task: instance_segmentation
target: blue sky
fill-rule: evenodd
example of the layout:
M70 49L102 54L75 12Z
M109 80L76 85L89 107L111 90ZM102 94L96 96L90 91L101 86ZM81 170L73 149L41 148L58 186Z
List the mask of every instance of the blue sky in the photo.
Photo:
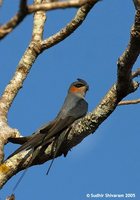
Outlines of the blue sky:
M9 112L8 119L10 125L19 129L23 135L30 135L43 124L54 118L58 112L66 95L69 84L77 78L83 78L89 83L90 89L86 98L89 104L89 111L93 110L116 80L117 62L118 58L126 48L129 38L129 34L133 21L135 12L133 4L131 0L126 1L110 0L103 0L95 6L79 29L74 32L71 36L53 48L49 49L39 56L23 86L16 98ZM49 175L45 175L49 163L30 168L16 191L16 197L21 200L28 199L32 199L36 200L45 198L50 200L59 199L66 200L87 200L86 193L114 193L118 194L133 193L136 195L135 200L140 199L140 192L139 188L140 180L140 173L139 175L140 163L139 155L140 149L139 142L140 138L139 131L139 113L140 105L126 106L118 107L114 113L102 124L94 134L89 136L77 146L71 150L66 158L62 157L56 159ZM20 59L28 44L31 38L32 25L33 15L27 17L21 25L14 30L11 34L1 41L0 92L1 93L12 76ZM68 10L50 11L47 15L44 38L49 36L68 23L70 19L74 16L76 9L70 9ZM17 8L17 4L11 6L10 1L5 1L4 6L1 10L1 24L10 18L14 13ZM0 199L4 199L11 191L20 175L20 172L7 183L0 193ZM18 147L9 143L5 149L6 155L8 155ZM134 94L129 95L127 99L140 98L139 90ZM135 69L140 66L140 61L138 60L134 68Z

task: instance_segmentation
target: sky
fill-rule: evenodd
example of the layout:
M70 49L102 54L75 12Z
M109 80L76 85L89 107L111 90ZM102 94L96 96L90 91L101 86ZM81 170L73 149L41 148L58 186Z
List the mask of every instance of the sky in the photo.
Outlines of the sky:
M89 104L89 111L92 111L99 103L109 89L116 80L117 64L117 60L123 52L128 44L130 29L134 19L135 11L132 0L123 1L113 0L103 0L93 8L84 22L74 33L62 42L44 52L37 59L32 68L28 77L25 81L23 87L18 94L9 112L8 119L10 126L16 128L24 135L30 135L43 124L51 120L57 115L66 95L69 85L78 78L84 79L90 84L90 89L86 97ZM139 154L140 150L139 119L139 113L140 105L131 105L127 106L121 106L116 109L109 118L102 123L95 133L86 138L69 152L66 158L62 156L56 159L48 177L46 174L49 162L42 165L30 168L15 192L16 198L21 200L28 199L47 199L52 200L59 199L64 200L111 199L115 198L104 197L106 193L117 194L132 194L133 198L124 197L118 199L140 199L140 175L139 171L140 167L140 161ZM33 15L30 15L10 34L1 41L0 52L1 59L0 70L0 95L13 75L18 64L31 39ZM50 36L68 23L75 14L76 9L68 9L64 10L50 11L47 14L47 21L45 27L44 38ZM16 12L18 5L16 0L13 5L7 0L4 4L0 14L1 23L5 22ZM21 172L9 180L0 193L0 200L2 200L11 193L13 188L21 174ZM9 143L5 148L5 152L6 156L13 152L18 146ZM140 89L133 94L129 95L126 99L134 99L140 97ZM103 194L103 198L93 198L92 195ZM135 64L134 69L140 66L139 58Z

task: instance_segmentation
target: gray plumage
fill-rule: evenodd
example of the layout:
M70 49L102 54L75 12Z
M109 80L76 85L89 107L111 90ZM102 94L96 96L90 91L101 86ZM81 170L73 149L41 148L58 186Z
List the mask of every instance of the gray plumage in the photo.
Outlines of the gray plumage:
M73 83L72 83L69 89L63 105L60 111L54 120L47 124L42 127L34 134L32 136L20 138L16 138L10 139L11 142L16 143L22 143L22 140L24 144L8 157L9 158L20 152L24 150L35 149L39 146L41 145L42 146L46 145L50 143L65 130L69 126L76 120L86 115L88 108L88 104L84 98L85 94L89 87L87 83L83 80L81 79L77 79L79 80ZM72 87L76 88L74 92L72 91Z

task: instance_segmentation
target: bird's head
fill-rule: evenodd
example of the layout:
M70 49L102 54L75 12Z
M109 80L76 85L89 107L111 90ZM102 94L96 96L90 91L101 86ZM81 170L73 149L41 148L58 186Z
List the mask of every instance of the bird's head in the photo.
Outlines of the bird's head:
M73 82L70 87L69 90L70 93L73 93L79 96L84 97L86 93L89 89L89 86L86 81L83 80L78 78L77 81Z

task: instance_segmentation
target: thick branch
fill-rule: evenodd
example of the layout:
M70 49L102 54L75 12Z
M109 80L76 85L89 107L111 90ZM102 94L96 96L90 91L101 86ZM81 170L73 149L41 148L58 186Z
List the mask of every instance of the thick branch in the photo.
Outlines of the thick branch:
M127 96L127 94L135 91L139 86L137 82L132 82L131 69L139 54L140 49L140 37L139 32L140 22L139 24L140 18L140 13L137 11L134 27L131 32L130 42L126 50L120 58L118 62L118 77L117 86L116 84L111 88L107 94L93 112L89 113L83 118L72 125L72 129L69 133L68 138L64 141L63 148L60 153L59 156L66 152L73 147L79 143L88 135L96 131L98 127L115 109L123 97ZM21 165L20 164L25 156L27 152L23 152L18 154L7 160L0 166L0 186L2 187L6 181L19 171L25 168L30 158L26 162ZM33 165L42 163L51 159L52 157L51 144L45 151L43 148L40 154L34 161ZM43 48L48 48L64 38L69 34L69 30L64 29L64 32L59 33L54 36L55 40L49 44L48 41L44 43L45 47ZM94 4L87 4L81 7L76 16L86 16L88 12ZM72 26L76 27L76 20L73 21L74 25ZM67 27L71 28L71 23ZM60 40L58 35L60 34ZM82 21L80 18L80 23ZM85 11L87 11L86 13L85 15Z
M124 97L129 93L134 92L138 87L138 83L132 82L131 69L139 54L140 48L140 33L139 35L140 29L140 14L138 11L136 14L136 18L134 26L131 32L130 42L126 50L120 58L118 62L118 75L117 86L116 84L111 88L107 94L93 112L87 114L84 118L74 123L68 137L64 142L63 147L59 155L61 155L79 143L88 135L96 131L96 130L101 123L114 111L118 104L120 100ZM49 38L49 40L46 40L41 43L43 45L43 49L48 48L62 40L66 37L72 32L82 23L82 19L77 17L81 16L85 18L91 7L96 3L92 1L92 3L87 4L81 7L76 15L76 19L80 19L80 23L76 21L74 17L73 24L69 24L61 31L53 36L53 38ZM19 171L25 168L28 162L26 162L21 166L20 164L25 156L26 152L21 152L23 153L18 154L7 160L0 166L0 186L2 187L7 180ZM51 159L52 157L51 144L46 150L41 152L39 156L35 159L33 165L42 163ZM38 36L34 37L39 40ZM69 30L66 29L70 27L70 32Z
M133 0L134 5L136 10L139 10L140 8L140 0Z
M114 111L118 104L118 96L115 84L109 91L107 94L93 112L89 113L83 118L82 119L75 122L72 126L72 128L68 135L67 139L66 139L63 144L63 148L59 153L58 157L59 156L66 153L68 151L73 147L81 142L84 138L90 134L95 132L101 123ZM0 186L2 187L6 181L16 173L20 171L26 167L31 157L24 163L22 163L22 161L25 156L28 152L23 152L19 154L18 154L7 160L0 167L0 178L1 176L0 182ZM52 153L52 143L47 149L43 149L37 157L32 164L33 165L41 164L51 159L52 159L53 154ZM6 169L5 171L2 169Z
M44 12L43 11L39 11L35 13L34 18L34 25L33 29L32 40L24 54L19 63L16 71L12 79L5 89L3 94L0 100L0 116L5 116L5 122L6 120L7 114L10 107L12 103L20 88L22 88L23 83L29 72L32 66L32 65L40 52L40 41L41 41L44 28L44 25L46 17Z
M16 71L12 79L5 89L3 95L1 96L0 103L0 114L1 118L3 115L3 121L7 122L7 114L10 107L20 88L22 88L23 83L29 72L32 66L32 65L37 57L39 52L35 51L35 45L32 41L27 49L24 54L19 63Z
M117 105L117 95L116 86L114 85L99 105L93 112L88 114L82 119L78 122L74 122L72 129L69 134L67 139L66 140L63 145L63 150L60 154L70 149L74 146L81 142L86 136L95 131L98 127L112 112L116 107ZM27 163L27 162L23 164L23 165L19 167L20 164L25 156L26 152L25 152L18 154L3 163L0 167L0 178L1 176L0 183L1 188L3 184L18 171L26 167ZM37 158L34 163L35 164L40 164L46 161L51 159L52 157L51 145L50 145L45 152L41 152L41 153ZM5 171L2 169L6 169Z
M34 20L34 26L33 31L32 40L29 46L20 61L14 76L6 88L1 98L0 103L0 115L5 117L5 122L6 120L6 116L9 109L17 93L22 86L22 85L30 70L32 66L32 65L37 57L41 52L42 48L43 50L47 47L48 48L63 40L65 38L69 36L74 30L80 26L80 25L84 20L90 10L98 1L99 0L89 0L89 3L88 3L80 8L77 13L74 19L63 29L59 32L53 36L42 42L43 29L45 21L45 12L43 11L38 11L35 13Z
M22 88L23 83L27 76L33 64L37 57L41 52L42 51L41 46L45 20L46 19L45 12L43 11L37 11L34 16L34 25L32 37L32 40L24 54L19 63L16 71L12 79L5 89L3 94L0 100L0 120L2 124L5 124L2 126L2 130L4 130L4 127L7 126L7 114L10 107L20 88ZM3 147L9 137L13 137L17 136L17 130L15 134L15 130L14 128L12 133L12 131L8 132L4 132L3 136L1 130L1 137L4 138L1 142L0 146L1 156L2 154L3 156ZM86 11L89 11L91 8L97 1L94 1L94 4L86 5L82 7L79 11L79 13ZM36 2L35 4L41 3L41 1L39 0L34 1ZM78 29L78 26L82 23L79 23L77 27ZM69 34L65 36L66 38ZM83 15L80 16L83 17Z
M39 11L35 13L34 18L34 25L33 29L32 40L20 61L13 77L10 82L5 89L0 99L0 139L1 137L0 146L0 161L2 161L4 156L3 151L4 144L6 144L8 138L11 137L16 137L18 133L19 134L17 130L13 129L10 128L7 123L7 114L12 103L18 92L22 87L23 83L27 76L35 60L40 52L40 47L39 49L41 38L42 40L43 29L44 31L44 25L46 17L44 13L44 11Z
M118 92L122 95L120 95L122 99L128 92L129 94L129 90L133 89L133 85L132 78L133 78L131 74L132 74L132 68L139 55L140 51L140 11L137 11L136 14L135 18L135 22L132 28L131 33L130 41L127 48L126 49L123 54L118 60L118 73L117 88Z
M133 100L125 100L118 103L118 105L129 105L136 104L140 103L140 99L137 99ZM140 76L140 68L137 69L137 70L133 72L131 76L132 78L133 79L139 76ZM140 85L138 82L138 87Z

